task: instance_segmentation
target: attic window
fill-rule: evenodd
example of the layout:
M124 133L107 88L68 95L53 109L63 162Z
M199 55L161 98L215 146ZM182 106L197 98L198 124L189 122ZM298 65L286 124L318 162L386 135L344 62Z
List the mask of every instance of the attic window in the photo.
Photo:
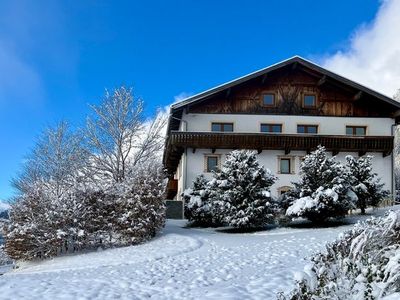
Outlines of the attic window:
M265 93L267 94L263 94L263 105L265 106L274 107L275 105L275 94L271 93Z
M303 106L306 108L312 108L316 107L316 96L311 94L305 94L303 100Z

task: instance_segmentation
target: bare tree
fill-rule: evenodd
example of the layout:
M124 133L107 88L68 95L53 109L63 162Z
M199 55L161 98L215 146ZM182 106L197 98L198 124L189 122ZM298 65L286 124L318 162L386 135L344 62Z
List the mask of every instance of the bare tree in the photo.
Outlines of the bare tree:
M12 179L12 184L20 194L28 193L30 189L37 188L39 183L56 196L59 197L79 180L80 174L87 163L88 156L82 144L83 139L82 135L71 131L67 122L61 122L53 128L47 128L39 137L31 153L27 158L20 173L16 178Z
M162 132L166 122L166 118L160 114L151 122L146 122L143 113L143 100L134 98L131 88L121 87L116 89L110 94L107 90L102 102L99 106L91 106L94 112L93 116L88 118L86 136L88 145L91 153L92 153L90 167L93 170L94 178L102 177L113 180L115 182L123 182L129 169L135 167L138 163L143 162L157 154L163 146L163 137Z

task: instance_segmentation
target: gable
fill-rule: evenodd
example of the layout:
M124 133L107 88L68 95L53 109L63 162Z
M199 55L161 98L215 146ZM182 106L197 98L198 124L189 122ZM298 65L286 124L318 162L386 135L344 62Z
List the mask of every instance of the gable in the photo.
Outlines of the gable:
M287 66L231 87L187 106L187 113L226 113L249 114L254 113L258 114L303 115L336 116L359 117L391 117L396 109L390 104L348 85L330 80L319 73L300 66ZM304 107L303 100L305 95L313 95L317 101L314 108ZM274 95L275 102L272 107L264 105L263 97L266 93Z

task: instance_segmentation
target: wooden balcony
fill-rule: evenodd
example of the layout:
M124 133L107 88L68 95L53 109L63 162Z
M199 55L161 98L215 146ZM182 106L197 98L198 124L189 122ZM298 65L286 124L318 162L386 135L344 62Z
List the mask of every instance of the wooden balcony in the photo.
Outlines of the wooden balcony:
M328 151L332 151L334 155L340 152L358 152L360 156L368 152L380 152L385 156L390 155L393 148L393 136L370 136L322 135L300 134L281 134L259 133L232 133L210 132L193 132L171 131L167 141L164 156L164 164L168 171L172 173L175 171L181 156L185 148L191 148L193 152L197 149L211 149L214 151L217 149L253 149L258 151L259 153L264 150L284 150L286 154L293 150L311 151L319 145L325 146Z

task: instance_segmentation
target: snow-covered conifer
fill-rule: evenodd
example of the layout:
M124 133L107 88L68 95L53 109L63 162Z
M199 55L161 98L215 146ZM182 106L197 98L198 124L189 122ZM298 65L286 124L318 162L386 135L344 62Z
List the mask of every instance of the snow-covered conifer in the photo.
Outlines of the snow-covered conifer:
M335 218L345 216L348 210L352 208L356 199L356 195L352 191L347 180L347 173L345 167L333 157L328 157L324 147L320 146L317 149L306 156L300 166L300 172L301 178L299 182L294 183L294 188L287 196L284 202L287 208L286 215L290 217L303 217L315 222L322 222L329 218Z
M214 179L210 182L213 186L211 196L213 199L213 210L216 218L230 226L241 228L261 227L273 220L276 210L276 205L270 194L270 188L277 179L271 172L259 164L255 152L246 150L235 150L228 154L226 160L219 171L214 172Z
M205 227L213 227L221 225L219 221L214 216L212 199L210 195L212 191L212 187L209 181L207 181L203 175L199 175L194 179L192 188L186 189L182 195L184 200L185 206L185 216L193 225Z
M389 195L389 191L383 189L384 184L380 182L380 178L377 177L377 173L374 173L372 169L372 156L361 157L357 159L352 156L348 155L346 158L346 165L348 169L349 178L349 182L354 192L358 196L357 207L361 209L362 214L365 214L365 210L367 206L378 206L383 199Z

